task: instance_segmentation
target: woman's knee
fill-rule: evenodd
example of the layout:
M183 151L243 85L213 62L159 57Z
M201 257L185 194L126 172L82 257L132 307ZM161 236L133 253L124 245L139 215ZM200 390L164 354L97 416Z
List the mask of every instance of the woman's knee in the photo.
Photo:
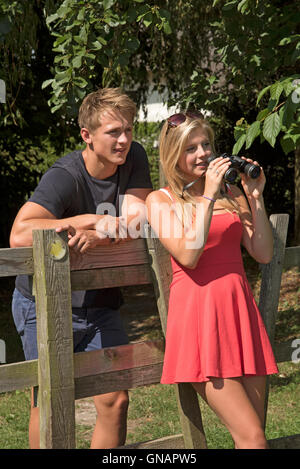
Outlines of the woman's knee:
M235 442L236 449L268 449L268 443L265 436L264 430L259 427L254 428L248 428L247 434L241 435L232 435Z

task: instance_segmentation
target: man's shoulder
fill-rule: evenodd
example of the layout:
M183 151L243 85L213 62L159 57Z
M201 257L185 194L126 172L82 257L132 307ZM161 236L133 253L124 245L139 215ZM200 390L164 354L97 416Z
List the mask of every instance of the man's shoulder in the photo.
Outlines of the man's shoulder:
M137 156L141 154L146 154L144 147L139 143L136 141L132 141L132 142L129 153L133 155L133 157Z
M79 164L81 156L81 150L75 150L71 152L70 152L62 157L59 158L52 166L52 168L63 168L67 169L70 168L79 167Z
M147 155L145 150L143 146L139 143L135 141L132 142L132 143L126 159L127 166L133 168L140 164L147 161Z

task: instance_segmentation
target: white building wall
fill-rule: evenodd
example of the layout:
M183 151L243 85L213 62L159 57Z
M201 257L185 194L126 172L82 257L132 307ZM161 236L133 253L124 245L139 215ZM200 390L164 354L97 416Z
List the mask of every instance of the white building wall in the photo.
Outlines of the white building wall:
M157 92L159 91L152 91L149 95L146 107L147 109L147 114L146 116L141 107L138 112L138 120L140 121L155 122L159 122L165 119L171 115L177 112L178 110L176 106L169 107L165 103L167 98L166 94L162 95Z

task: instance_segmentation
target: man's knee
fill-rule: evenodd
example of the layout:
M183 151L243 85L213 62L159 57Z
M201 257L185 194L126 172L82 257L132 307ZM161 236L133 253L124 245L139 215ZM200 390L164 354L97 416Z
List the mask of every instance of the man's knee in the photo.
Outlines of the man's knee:
M116 392L94 396L94 400L97 412L99 415L103 415L107 413L112 414L122 415L127 414L128 407L129 401L128 391L120 391Z

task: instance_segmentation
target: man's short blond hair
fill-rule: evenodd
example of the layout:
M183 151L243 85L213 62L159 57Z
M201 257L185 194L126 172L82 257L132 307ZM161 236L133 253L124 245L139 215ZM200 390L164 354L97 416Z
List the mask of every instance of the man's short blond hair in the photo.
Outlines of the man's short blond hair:
M136 114L136 104L124 92L121 88L103 88L89 94L85 97L80 107L79 112L78 121L80 128L87 128L90 132L94 132L97 128L101 126L101 117L104 112L120 112L122 115L129 116L133 121Z

